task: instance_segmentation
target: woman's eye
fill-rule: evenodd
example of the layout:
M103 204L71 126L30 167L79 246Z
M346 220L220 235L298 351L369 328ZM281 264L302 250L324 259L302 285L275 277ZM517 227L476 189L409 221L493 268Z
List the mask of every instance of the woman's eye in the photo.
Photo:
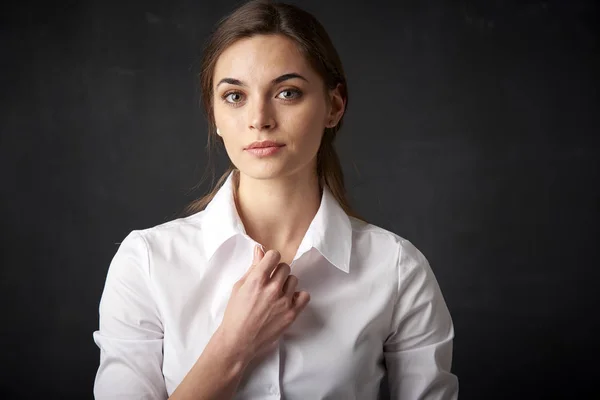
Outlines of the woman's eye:
M280 92L280 95L284 95L281 97L285 100L292 100L300 96L300 92L297 90L290 89Z
M225 96L225 100L229 102L230 103L239 103L241 100L241 93L235 92L231 92L233 93L230 93Z

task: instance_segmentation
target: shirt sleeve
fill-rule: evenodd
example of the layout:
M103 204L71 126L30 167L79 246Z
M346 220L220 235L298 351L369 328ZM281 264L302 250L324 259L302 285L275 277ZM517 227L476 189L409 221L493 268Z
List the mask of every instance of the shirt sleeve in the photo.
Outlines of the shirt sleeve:
M398 255L399 280L398 285L398 295L394 308L391 332L384 344L384 354L387 370L389 390L391 400L456 400L458 396L458 378L451 371L454 329L451 317L435 277L426 258L413 244L406 240L402 240Z
M100 349L100 362L94 384L94 399L129 399L144 400L167 399L167 395L162 370L163 328L157 305L153 299L149 276L149 257L145 239L136 231L132 231L121 243L109 266L106 280L99 307L99 329L93 333L94 341Z

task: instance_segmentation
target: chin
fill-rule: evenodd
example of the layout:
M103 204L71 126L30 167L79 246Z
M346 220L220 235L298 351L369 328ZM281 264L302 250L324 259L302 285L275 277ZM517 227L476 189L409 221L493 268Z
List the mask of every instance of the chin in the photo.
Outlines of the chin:
M287 168L281 166L270 164L272 165L249 165L239 166L240 173L245 175L254 179L272 179L287 175L286 174Z
M238 159L239 162L234 164L240 171L240 173L251 178L260 180L269 179L274 179L296 175L302 175L305 169L310 167L310 160L306 162L301 162L296 158L291 159L287 157L283 158L263 159Z

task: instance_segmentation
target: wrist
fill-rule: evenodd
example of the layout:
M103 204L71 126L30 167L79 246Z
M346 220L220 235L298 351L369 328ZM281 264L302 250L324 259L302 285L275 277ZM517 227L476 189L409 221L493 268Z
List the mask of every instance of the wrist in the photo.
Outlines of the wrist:
M216 352L230 364L235 371L243 370L250 362L252 358L251 353L247 347L239 344L241 343L225 331L221 324L215 332L211 340L211 341Z

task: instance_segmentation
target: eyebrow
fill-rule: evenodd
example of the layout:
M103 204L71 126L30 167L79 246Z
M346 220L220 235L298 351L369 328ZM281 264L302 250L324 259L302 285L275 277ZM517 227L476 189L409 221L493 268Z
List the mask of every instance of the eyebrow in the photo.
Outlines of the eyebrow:
M287 80L298 78L308 82L308 80L299 74L295 73L289 73L280 76L272 80L270 84L275 85ZM222 83L228 83L234 85L242 86L246 86L246 84L238 79L230 78L222 78L216 86L215 89Z

